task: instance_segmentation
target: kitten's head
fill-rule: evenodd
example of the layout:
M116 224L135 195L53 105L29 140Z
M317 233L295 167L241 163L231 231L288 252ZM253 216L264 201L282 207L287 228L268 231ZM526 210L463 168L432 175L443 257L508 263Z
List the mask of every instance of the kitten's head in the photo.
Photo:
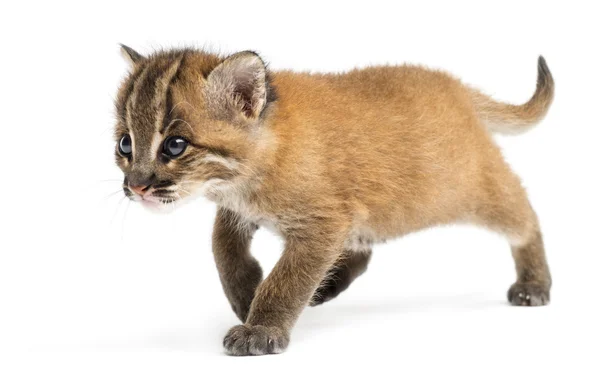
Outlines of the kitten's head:
M264 62L254 52L240 52L223 59L215 55L193 50L178 50L158 52L148 57L143 56L126 46L122 46L122 51L133 67L121 87L116 100L115 154L117 164L125 174L123 186L126 196L154 208L166 208L186 197L201 193L211 195L242 181L248 181L256 171L251 164L268 146L269 138L265 123L275 98Z

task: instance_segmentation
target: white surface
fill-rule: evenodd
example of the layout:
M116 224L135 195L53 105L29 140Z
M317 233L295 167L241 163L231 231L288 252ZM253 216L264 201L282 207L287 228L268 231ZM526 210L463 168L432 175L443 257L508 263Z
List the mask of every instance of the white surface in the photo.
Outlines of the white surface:
M597 10L573 0L560 6L544 2L481 2L473 5L419 2L419 6L382 5L372 1L357 5L301 2L266 5L255 1L231 4L191 2L71 3L40 2L2 4L0 28L2 33L2 158L0 262L0 375L205 375L334 372L370 371L375 374L456 374L598 374L599 220L599 67ZM190 44L215 46L226 52L248 49L258 50L274 69L337 71L370 64L414 62L448 70L499 99L524 102L534 91L537 54L545 55L557 83L556 101L544 123L524 136L497 139L510 162L522 178L541 221L554 282L551 305L543 308L517 308L508 306L505 295L515 276L508 245L498 236L470 227L434 229L377 247L369 271L345 293L322 307L307 309L298 322L288 351L283 355L254 358L225 357L221 348L222 336L237 322L221 290L210 249L210 235L215 206L200 200L167 216L154 215L109 193L119 190L122 173L113 164L112 98L127 68L117 49L120 41L146 53L155 48ZM252 248L268 271L281 252L281 241L261 229Z

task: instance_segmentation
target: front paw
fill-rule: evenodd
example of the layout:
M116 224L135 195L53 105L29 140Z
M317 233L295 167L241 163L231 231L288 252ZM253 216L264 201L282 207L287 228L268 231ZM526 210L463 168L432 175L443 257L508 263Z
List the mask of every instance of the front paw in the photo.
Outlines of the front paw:
M286 332L279 328L275 327L267 327L259 325L249 325L238 325L231 328L225 337L223 342L226 352L230 355L239 356L258 355L275 354L283 352L287 347L289 342L289 338Z
M511 286L508 292L508 299L511 304L517 306L538 306L547 305L550 300L550 294L549 287L541 284L529 283L521 283L517 282Z

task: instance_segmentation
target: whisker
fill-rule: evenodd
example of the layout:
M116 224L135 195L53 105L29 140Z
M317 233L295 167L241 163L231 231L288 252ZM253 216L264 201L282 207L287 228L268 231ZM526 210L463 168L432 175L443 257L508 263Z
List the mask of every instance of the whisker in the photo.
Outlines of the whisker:
M186 124L194 134L194 130L192 126L186 121L182 119L174 119L168 124L170 125L166 127L168 127L172 124L177 121L180 121Z
M111 219L109 225L110 223L111 227L117 214L120 208L123 201L126 197L127 196L123 196L118 202L117 207Z
M108 127L101 132L99 136L103 136L107 131L113 128L114 127L110 126Z
M192 110L196 110L194 108L189 102L185 101L181 101L174 105L170 111L169 110L168 116L172 115L171 114L176 108L178 106L181 104L185 104L189 105L192 109Z
M103 200L105 200L121 192L123 192L123 189L122 188L118 190L107 195L108 196L103 197Z
M117 182L122 184L123 180L112 179L108 179L106 180L101 180L90 182L88 182L79 188L81 192L88 192L99 187L99 184L105 183L109 183L113 184ZM101 186L106 188L106 185Z
M130 199L126 205L125 211L123 217L121 229L121 240L122 242L124 238L125 224L126 218L131 202L131 200Z

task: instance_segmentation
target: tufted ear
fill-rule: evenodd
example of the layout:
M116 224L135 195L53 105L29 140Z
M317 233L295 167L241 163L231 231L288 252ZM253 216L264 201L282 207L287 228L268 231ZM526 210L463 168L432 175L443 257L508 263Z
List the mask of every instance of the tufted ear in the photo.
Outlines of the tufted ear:
M266 66L258 54L250 51L245 51L234 54L227 58L210 73L207 78L206 93L209 104L213 109L223 115L233 115L240 114L249 119L255 119L259 117L267 103L268 83Z
M131 48L123 44L120 44L121 48L121 52L122 54L125 58L131 65L135 65L139 63L146 58L143 57L143 56Z

